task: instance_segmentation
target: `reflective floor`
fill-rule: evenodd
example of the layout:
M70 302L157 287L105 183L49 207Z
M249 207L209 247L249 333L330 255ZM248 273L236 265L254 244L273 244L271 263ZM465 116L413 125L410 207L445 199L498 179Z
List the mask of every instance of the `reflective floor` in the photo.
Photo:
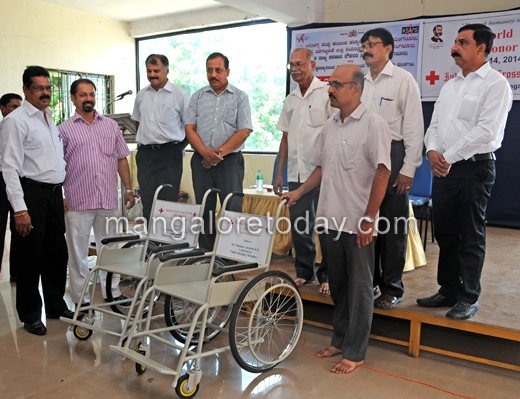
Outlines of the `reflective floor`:
M520 390L520 373L423 352L418 359L410 358L405 347L370 340L365 365L348 375L336 375L328 372L335 362L317 359L313 354L329 344L331 335L329 330L306 326L300 342L289 358L272 370L263 374L254 374L244 371L237 365L229 351L201 360L203 374L197 398L267 398L272 399L323 398L454 398L456 393L460 397L491 398L518 398ZM69 325L58 320L44 320L49 332L44 336L34 336L25 331L17 316L15 306L15 284L8 282L8 263L4 262L0 285L0 399L42 398L97 398L151 398L156 399L177 397L171 385L173 378L148 370L142 375L136 374L134 362L125 361L108 347L117 344L118 338L95 332L88 341L78 341L69 330ZM176 365L176 352L155 341L152 347L152 358L168 365ZM118 331L122 322L109 316L101 317L97 321L108 329ZM206 346L228 346L227 335L222 334ZM157 323L164 323L161 318Z

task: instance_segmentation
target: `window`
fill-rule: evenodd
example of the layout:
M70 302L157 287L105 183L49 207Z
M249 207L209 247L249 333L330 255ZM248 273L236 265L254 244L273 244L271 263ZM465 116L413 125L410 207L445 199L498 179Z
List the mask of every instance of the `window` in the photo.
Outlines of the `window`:
M111 113L105 109L109 105L111 94L111 88L112 78L106 75L102 75L48 69L50 76L50 82L53 89L51 102L49 106L53 113L53 118L57 126L74 114L75 107L70 99L70 88L73 81L82 78L90 79L96 86L96 110L101 114Z
M148 84L144 62L149 54L158 53L166 55L170 63L169 80L186 90L190 96L197 90L208 84L206 77L205 64L207 56L213 52L221 52L229 58L230 75L228 79L230 83L248 94L252 111L253 131L245 143L247 151L277 152L282 134L276 127L286 94L287 60L286 26L278 23L257 23L245 25L193 32L137 40L138 74L139 90Z

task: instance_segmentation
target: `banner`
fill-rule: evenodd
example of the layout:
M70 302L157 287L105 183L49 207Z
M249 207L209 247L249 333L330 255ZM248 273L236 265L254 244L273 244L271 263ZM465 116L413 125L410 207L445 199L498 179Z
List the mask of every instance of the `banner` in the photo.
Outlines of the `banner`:
M315 77L327 82L332 72L338 65L351 64L361 67L366 74L368 70L360 54L361 38L366 31L379 27L383 27L391 32L395 40L394 55L391 62L409 71L415 78L420 70L419 57L421 44L420 33L422 26L420 19L415 21L405 21L389 23L367 24L362 25L302 30L293 30L291 51L298 47L308 48L314 51L316 64ZM291 81L291 90L297 86Z
M472 23L480 23L488 26L496 35L492 49L488 59L490 66L503 74L510 83L515 100L520 99L520 10L500 13L472 15L425 20L423 23L422 36L423 43L422 48L422 75L419 83L423 101L432 101L436 100L444 83L456 76L460 69L455 63L451 55L451 48L457 35L457 31L463 26Z

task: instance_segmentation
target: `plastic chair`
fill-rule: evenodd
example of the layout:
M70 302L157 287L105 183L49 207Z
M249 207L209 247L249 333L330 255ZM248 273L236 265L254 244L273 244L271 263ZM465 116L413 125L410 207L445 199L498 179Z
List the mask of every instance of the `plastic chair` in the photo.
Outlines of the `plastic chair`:
M202 374L200 367L201 358L223 352L230 349L234 358L241 367L250 372L263 372L271 369L287 357L295 347L301 333L303 318L303 307L299 291L291 277L281 271L268 271L278 216L286 201L281 201L274 218L227 211L226 206L231 197L243 193L232 193L227 196L223 203L221 215L216 225L219 226L213 251L209 253L202 249L194 249L185 254L164 254L159 256L162 263L158 266L153 284L144 295L153 298L158 291L178 300L192 303L194 309L186 323L151 329L151 314L147 316L143 331L135 331L142 313L143 302L139 307L128 338L129 344L125 347L110 345L111 349L136 362L136 371L141 374L148 367L162 374L174 376L173 385L178 396L182 398L193 397L198 392ZM198 336L209 327L229 333L229 346L201 351L204 340ZM179 351L177 365L170 367L150 357L150 344L152 340L159 341L161 347L171 347ZM192 257L211 255L212 262L186 266L166 267L173 261L182 257ZM228 329L208 322L210 313L226 310L232 308ZM186 334L183 346L164 338L163 332L181 330ZM236 261L234 265L217 268L212 267L217 256ZM252 271L261 272L250 280L246 278L236 279L226 279L226 277ZM132 348L132 340L147 343L138 347L137 352ZM183 367L188 361L188 373L181 376ZM191 350L195 338L198 345ZM168 356L162 355L160 360L165 361ZM165 354L172 354L177 352L168 350ZM254 229L249 227L254 220Z
M426 249L428 227L428 223L431 218L432 230L433 232L433 221L430 203L432 191L432 185L433 175L427 157L423 157L422 163L415 173L414 180L409 192L409 198L412 204L414 210L414 214L417 214L416 209L420 211L419 233L423 239L423 245L425 251ZM424 237L422 227L423 219L425 219Z

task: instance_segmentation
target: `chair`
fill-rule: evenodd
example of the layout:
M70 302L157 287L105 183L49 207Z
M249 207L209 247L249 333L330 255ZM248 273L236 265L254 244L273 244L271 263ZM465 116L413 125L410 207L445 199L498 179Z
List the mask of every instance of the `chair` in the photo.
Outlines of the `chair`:
M151 329L151 312L147 315L143 331L136 331L141 321L144 303L141 302L130 330L127 347L111 345L112 350L136 362L136 371L141 374L148 367L160 373L174 376L172 385L180 398L193 397L198 392L202 374L199 363L203 357L214 355L230 349L239 366L250 372L263 372L271 369L290 355L300 337L303 319L303 305L297 288L291 277L281 271L268 271L277 222L284 201L280 202L274 218L227 211L226 206L231 197L243 193L232 193L227 196L222 206L222 212L217 224L217 234L213 251L209 252L203 249L193 249L184 254L163 254L159 256L162 263L157 268L153 286L148 289L143 296L153 298L157 291L176 299L192 304L193 312L180 323ZM201 351L208 327L229 333L229 345ZM211 262L169 267L170 262L185 257L207 256L211 256ZM232 308L228 329L224 325L218 326L211 322L210 313L227 312ZM151 359L150 344L151 340L160 342L159 348L172 347L178 351L167 350L158 360ZM181 330L183 337L182 344L164 338L164 333ZM215 268L214 263L217 256L236 261L234 265ZM168 355L179 354L176 366L170 367L162 363ZM250 280L248 277L225 279L230 276L251 272L261 272ZM132 339L145 345L137 344L137 350L132 349ZM187 362L188 373L180 376Z
M283 181L283 190L288 190L288 182L287 161L282 171ZM274 181L275 182L278 165L279 154L277 154L275 158L273 171L272 180L271 184L274 185Z
M91 303L84 305L77 305L73 319L61 318L61 320L70 324L74 336L80 340L88 340L95 331L121 338L119 344L124 344L130 323L135 316L135 311L146 298L142 295L153 282L156 268L159 263L158 256L169 251L176 251L195 247L198 242L198 232L191 228L197 214L202 216L207 196L218 190L207 190L201 205L196 205L160 200L156 197L163 188L171 189L171 185L163 185L156 190L152 206L152 217L147 228L143 225L143 235L126 235L104 239L97 257L97 264L88 274L78 303L83 304L86 292L90 290ZM97 281L97 276L100 270L107 271L106 288L107 300L100 299L96 302L96 292L97 284L90 284L91 281ZM103 324L103 316L107 314L123 320L121 332L112 330ZM116 298L111 295L112 279L120 276L119 287L122 295ZM146 314L151 309L159 296L153 298L140 309ZM87 313L86 317L79 319L80 313ZM123 244L121 248L117 248L119 244Z
M423 157L422 163L415 173L414 180L409 192L409 198L412 204L414 210L414 214L417 215L416 210L420 211L419 215L420 219L419 226L419 232L423 240L423 244L424 250L426 250L428 223L431 218L432 230L433 231L432 207L429 205L431 200L433 175L430 166L429 162L427 157ZM422 227L423 219L425 219L424 237Z

